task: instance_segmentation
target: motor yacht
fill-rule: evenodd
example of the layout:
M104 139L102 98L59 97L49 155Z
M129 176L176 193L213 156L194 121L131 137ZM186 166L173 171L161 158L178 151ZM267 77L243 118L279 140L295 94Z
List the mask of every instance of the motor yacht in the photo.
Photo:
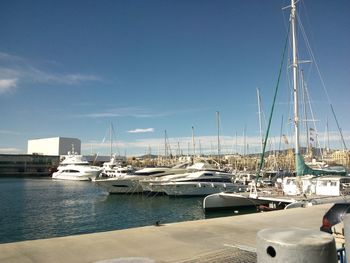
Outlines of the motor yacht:
M82 181L87 181L91 180L99 175L101 171L101 168L96 166L91 166L85 157L74 152L68 152L63 161L61 161L59 167L58 165L57 171L52 174L53 179L67 180Z
M136 171L135 170L131 165L123 166L121 162L117 161L117 159L115 155L113 155L110 160L111 161L105 162L103 163L101 172L99 176L94 179L91 180L94 181L102 179L117 177L123 176L128 174L132 174Z
M203 196L224 191L243 191L247 188L242 184L237 184L233 183L233 175L229 173L226 173L218 171L211 171L205 170L203 171L198 171L190 173L187 176L171 180L167 182L162 183L160 187L161 187L166 194L172 196Z
M192 173L197 171L201 171L206 169L209 170L216 170L210 165L206 163L201 162L195 163L194 164L189 166L188 163L180 164L171 168L167 174L160 175L156 176L147 177L139 181L143 189L143 191L161 194L165 194L164 190L162 186L164 183L177 179L186 177Z
M140 183L140 180L145 179L151 177L162 176L171 174L175 172L180 172L180 170L167 167L157 167L153 168L144 168L129 174L125 174L117 177L112 177L103 179L99 179L94 182L103 187L104 189L110 193L130 194L143 192L143 189ZM181 172L186 171L183 169L181 169Z

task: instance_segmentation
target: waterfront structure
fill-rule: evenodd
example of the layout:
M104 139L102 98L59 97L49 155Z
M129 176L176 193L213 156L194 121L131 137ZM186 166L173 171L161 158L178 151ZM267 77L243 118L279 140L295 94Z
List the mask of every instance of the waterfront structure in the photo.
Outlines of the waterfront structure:
M71 151L73 147L74 148L74 152L81 153L81 142L79 139L75 138L58 137L54 137L52 138L48 138L36 139L28 140L28 148L27 153L30 154L51 155L56 156L66 155L68 151Z
M51 174L53 168L58 166L59 161L59 157L57 156L30 155L22 154L0 154L0 176L27 176L31 175L42 176L47 176Z

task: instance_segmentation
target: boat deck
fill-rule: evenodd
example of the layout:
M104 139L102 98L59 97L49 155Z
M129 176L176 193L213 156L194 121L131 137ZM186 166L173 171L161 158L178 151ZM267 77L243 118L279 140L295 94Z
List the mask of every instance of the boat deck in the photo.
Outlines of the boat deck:
M311 194L313 195L307 194L309 195L285 195L281 192L273 189L272 190L268 190L262 191L258 193L258 199L260 200L264 200L274 202L279 202L288 204L289 203L306 201L310 202L314 204L321 204L337 202L348 202L350 201L350 197L349 195L345 196L326 196ZM246 197L250 196L249 195L248 193Z

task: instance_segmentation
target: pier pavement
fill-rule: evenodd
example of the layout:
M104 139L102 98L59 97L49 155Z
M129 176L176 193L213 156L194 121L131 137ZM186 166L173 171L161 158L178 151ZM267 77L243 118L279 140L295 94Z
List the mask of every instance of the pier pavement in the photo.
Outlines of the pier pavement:
M256 244L256 235L258 231L265 228L282 227L298 227L319 230L324 213L330 208L332 204L327 204L304 208L298 208L286 210L228 217L159 225L98 233L47 239L0 244L0 262L23 263L60 262L64 263L97 262L104 261L109 263L116 262L139 262L140 257L144 262L245 262L256 262L255 248Z

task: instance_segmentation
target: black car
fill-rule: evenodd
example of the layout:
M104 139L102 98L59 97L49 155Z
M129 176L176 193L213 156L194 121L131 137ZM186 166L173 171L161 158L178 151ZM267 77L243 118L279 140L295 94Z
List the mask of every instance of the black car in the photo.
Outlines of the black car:
M336 203L329 209L323 217L322 224L322 225L319 230L332 234L332 227L338 224L343 221L343 218L345 214L350 213L350 203Z

